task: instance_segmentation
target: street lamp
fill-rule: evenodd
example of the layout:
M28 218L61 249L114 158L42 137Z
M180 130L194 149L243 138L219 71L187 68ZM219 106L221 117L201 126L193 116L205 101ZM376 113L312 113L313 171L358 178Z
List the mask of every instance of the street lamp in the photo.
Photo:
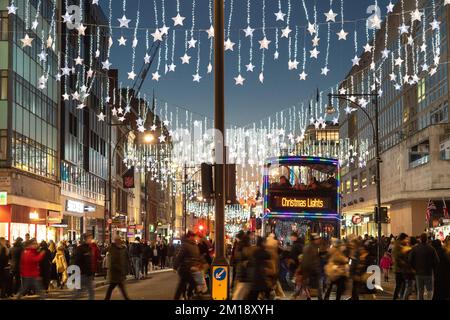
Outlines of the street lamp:
M155 138L153 134L149 133L146 133L144 136L144 143L149 144L153 142Z
M376 176L375 180L376 184L376 189L377 205L376 209L378 241L377 252L378 264L381 258L382 246L381 239L382 235L381 216L381 187L380 166L382 161L380 156L379 137L379 95L377 85L373 93L353 94L328 94L329 102L325 112L328 114L334 114L336 110L332 103L332 98L341 99L349 102L355 106L365 114L371 125L373 132L374 142L376 150ZM375 122L365 108L354 101L350 97L372 98L372 102L374 106L375 116Z

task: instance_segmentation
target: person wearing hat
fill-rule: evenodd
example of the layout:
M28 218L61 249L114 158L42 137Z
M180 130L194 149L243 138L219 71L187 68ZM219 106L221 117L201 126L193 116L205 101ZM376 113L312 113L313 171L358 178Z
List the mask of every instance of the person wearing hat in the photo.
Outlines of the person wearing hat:
M75 290L75 298L78 299L83 291L87 291L89 300L94 300L95 296L93 282L92 257L92 251L90 245L92 239L92 235L88 234L82 234L80 241L80 245L76 247L74 254L74 260L75 264L80 268L81 276L81 290Z

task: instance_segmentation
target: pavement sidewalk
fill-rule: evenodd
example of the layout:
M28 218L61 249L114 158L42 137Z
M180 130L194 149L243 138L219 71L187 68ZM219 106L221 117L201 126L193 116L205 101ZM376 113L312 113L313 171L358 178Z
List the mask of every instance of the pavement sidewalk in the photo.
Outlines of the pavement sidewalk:
M98 276L94 278L94 287L97 288L105 286L108 284L106 277L107 276ZM149 272L146 278L149 276L156 274L173 271L173 269L169 268L165 268L167 269L162 269L154 270ZM132 275L128 275L127 277L127 281L134 280L135 280L135 277Z

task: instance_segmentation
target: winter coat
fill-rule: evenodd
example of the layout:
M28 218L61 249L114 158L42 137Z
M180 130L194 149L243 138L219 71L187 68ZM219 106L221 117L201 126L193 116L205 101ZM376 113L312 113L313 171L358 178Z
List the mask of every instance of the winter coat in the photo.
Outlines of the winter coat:
M108 270L107 275L107 279L109 283L120 283L126 280L126 276L128 273L128 258L127 251L126 247L122 245L118 246L114 243L110 246L107 257L107 268Z
M257 291L264 291L272 289L272 283L273 271L271 267L271 258L270 253L263 248L256 248L250 260L250 268L253 272L252 277L252 290Z
M151 246L147 245L143 245L142 252L142 259L146 261L149 261L152 257L153 254Z
M9 260L9 256L7 247L0 245L0 271L2 271L8 266Z
M90 246L92 255L91 256L92 272L94 273L98 272L98 268L99 262L101 259L101 255L99 247L95 243L91 243Z
M409 262L415 271L417 275L424 276L432 276L433 270L437 267L439 263L439 259L435 249L431 246L427 244L420 243L412 249L409 255Z
M250 264L249 262L252 256L253 252L252 247L248 246L250 247L238 248L236 249L235 253L236 273L236 277L237 281L242 282L250 282L251 280L252 270L250 270Z
M11 271L15 274L20 274L20 262L22 253L24 249L23 245L15 243L13 247L10 249L11 265Z
M328 264L325 267L325 272L330 281L334 281L341 277L349 277L349 266L348 264L349 260L344 254L339 247L337 248L332 248L330 251L330 256Z
M26 248L23 252L21 259L20 267L21 275L22 277L33 278L40 278L40 263L44 257L44 253L38 253L37 249L31 248Z
M142 252L143 246L142 244L138 242L135 242L130 245L130 250L129 254L131 258L141 257L142 256Z
M203 263L198 246L194 241L188 240L187 239L183 241L180 251L176 257L174 263L174 269L181 273L186 272L190 272L192 267L197 266Z
M93 275L92 266L92 262L91 257L92 253L91 249L89 245L85 243L80 245L75 249L74 258L75 265L79 266L81 271L81 275L91 276Z
M320 275L320 265L319 246L313 243L310 243L304 248L302 264L301 265L302 273L305 278L314 277Z
M434 280L434 285L433 300L443 300L450 299L450 255L446 251L446 250L441 247L436 249L439 258L439 262L436 269Z
M45 279L49 279L51 278L52 260L52 255L49 249L46 248L41 250L41 253L42 251L44 255L41 261L40 262L40 273L41 277Z
M380 262L380 267L383 269L390 269L392 264L392 260L390 256L383 256L383 257Z

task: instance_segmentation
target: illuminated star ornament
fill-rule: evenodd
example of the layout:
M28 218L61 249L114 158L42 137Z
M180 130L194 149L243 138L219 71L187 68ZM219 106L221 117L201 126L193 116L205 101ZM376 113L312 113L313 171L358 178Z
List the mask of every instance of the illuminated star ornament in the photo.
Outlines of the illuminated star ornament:
M244 78L239 74L238 76L234 78L236 83L234 84L239 85L243 86L245 79L246 78Z
M105 121L106 115L105 117L105 113L104 115L102 111L101 113L97 115L99 121Z
M23 48L28 47L32 47L32 42L34 39L29 37L27 33L23 39L21 39L22 45Z
M326 22L333 21L331 22L335 22L335 20L337 16L337 14L332 11L334 10L330 9L331 10L327 13L325 13L326 18Z
M326 65L325 67L321 69L321 74L326 76L328 74L330 70Z
M133 80L135 80L136 75L133 70L132 71L128 73L128 79Z
M172 19L174 22L174 26L183 26L183 22L185 19L185 17L182 17L178 12L177 16L173 17Z
M265 49L267 50L271 41L269 41L265 36L260 42L259 40L260 45L260 49Z
M108 61L110 60L105 60L107 61L102 62L102 68L105 70L109 70L112 64Z
M286 28L284 29L282 29L282 36L280 37L288 38L290 33L293 31L288 27L290 26L286 26Z
M302 81L306 80L307 76L308 76L305 72L304 70L299 76Z
M243 30L245 34L246 37L252 37L253 35L253 33L255 29L252 29L249 25L247 28Z
M197 73L194 75L193 76L193 82L197 82L199 83L202 77Z
M6 7L8 10L8 14L12 14L15 15L18 8L13 4L15 3L11 3L11 5Z
M311 54L310 58L313 58L318 59L318 57L319 53L321 52L316 49L318 48L314 48L314 49L310 51L310 55Z
M123 16L120 20L119 18L118 20L120 24L119 28L129 28L129 24L131 20L126 18L126 17L124 14Z
M352 60L353 66L355 66L359 65L359 63L361 59L357 56L355 54L355 56Z
M182 64L189 64L190 62L191 57L189 56L185 53L183 57L179 58L182 60Z
M276 21L284 21L284 19L286 15L287 14L285 14L280 10L276 13L274 13L276 17Z
M125 39L122 35L121 38L118 39L119 45L120 46L126 46L126 43L127 39Z
M344 31L346 30L342 29L341 30L338 34L337 32L338 38L338 40L347 40L347 37L348 33Z
M230 39L229 37L225 42L224 44L225 48L225 51L232 50L230 51L234 51L234 47L235 43L233 43Z
M214 27L211 25L209 29L206 31L208 35L208 39L210 39L214 37Z

